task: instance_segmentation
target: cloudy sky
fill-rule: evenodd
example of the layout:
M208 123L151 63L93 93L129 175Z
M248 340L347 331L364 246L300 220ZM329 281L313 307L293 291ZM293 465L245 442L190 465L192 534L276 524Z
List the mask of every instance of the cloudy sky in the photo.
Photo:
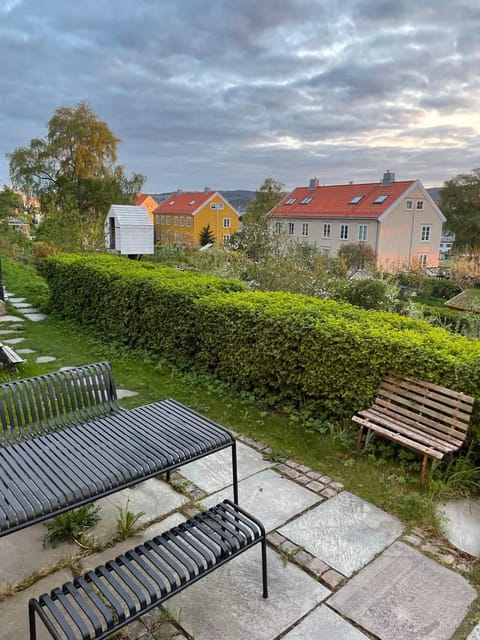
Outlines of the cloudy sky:
M419 178L427 186L440 186L446 179L480 166L480 5L479 0L168 0L85 0L70 3L63 0L0 0L0 185L10 182L5 154L47 133L46 125L56 108L85 100L120 139L119 160L129 174L135 170L148 176L144 191L199 190L208 185L215 189L257 189L266 176L273 176L289 188L307 183L315 174L324 183L377 181L388 168L400 179Z

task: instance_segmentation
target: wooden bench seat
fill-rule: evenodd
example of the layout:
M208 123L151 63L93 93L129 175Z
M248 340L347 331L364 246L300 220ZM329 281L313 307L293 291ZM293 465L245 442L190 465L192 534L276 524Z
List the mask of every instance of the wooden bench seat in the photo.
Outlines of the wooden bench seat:
M354 415L352 420L360 425L356 448L360 452L364 430L369 429L387 438L423 455L420 483L424 484L428 459L441 460L447 454L457 451L465 441L473 407L474 398L462 393L429 382L398 374L390 370L382 381L373 405L369 409L363 410Z
M129 623L256 544L261 543L263 598L268 597L265 530L259 521L230 501L227 500L167 532L148 541L62 586L29 602L30 640L36 640L36 615L43 622L55 640L99 640L109 636ZM217 637L213 629L211 637Z
M0 384L0 537L73 508L110 494L162 473L168 473L179 466L226 448L232 448L233 501L238 503L238 492L235 439L228 430L175 401L166 400L128 410L119 404L110 363L101 362L7 383Z

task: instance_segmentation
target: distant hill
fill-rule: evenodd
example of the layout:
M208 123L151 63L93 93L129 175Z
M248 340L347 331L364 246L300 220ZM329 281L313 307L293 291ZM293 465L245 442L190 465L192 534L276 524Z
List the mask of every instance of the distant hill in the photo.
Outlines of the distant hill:
M248 202L255 197L255 191L252 191L239 189L237 190L219 190L218 192L240 213L244 211ZM166 192L168 193L149 194L159 203L163 202L163 201L174 192Z

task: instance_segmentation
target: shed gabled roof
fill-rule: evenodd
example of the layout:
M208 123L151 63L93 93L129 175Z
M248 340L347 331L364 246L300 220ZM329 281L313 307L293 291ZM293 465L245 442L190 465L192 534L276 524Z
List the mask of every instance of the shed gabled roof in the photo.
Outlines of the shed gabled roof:
M395 181L389 184L375 183L317 186L312 189L308 187L297 187L269 212L270 216L298 217L357 218L379 218L401 197L406 195L409 190L418 182L414 180L407 181Z
M150 226L153 224L146 209L142 206L138 205L111 205L111 206L107 215L108 218L114 217L122 226L127 226L132 225L137 226L141 225Z

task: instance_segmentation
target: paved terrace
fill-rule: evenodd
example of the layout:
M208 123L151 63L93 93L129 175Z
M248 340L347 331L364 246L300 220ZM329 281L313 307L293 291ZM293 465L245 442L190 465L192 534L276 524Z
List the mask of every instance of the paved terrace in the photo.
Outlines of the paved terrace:
M126 628L120 636L132 640L246 640L319 640L450 640L478 595L466 578L472 563L469 558L428 538L421 530L406 533L400 521L348 491L332 479L291 460L279 464L268 460L269 448L239 435L238 455L240 504L262 520L268 532L269 599L261 598L261 569L258 546L220 568ZM29 599L72 579L72 565L84 572L181 522L201 508L231 497L231 453L223 451L182 468L174 475L172 485L156 478L99 501L101 520L93 532L99 541L114 537L117 507L127 507L134 513L142 511L143 532L96 554L71 543L48 549L43 546L45 529L42 523L0 539L0 640L18 640L28 637L27 604ZM24 327L23 308L17 308L22 315L0 316L0 340L21 351ZM468 634L468 640L480 640L480 623ZM41 579L14 594L14 585L29 585L33 575ZM34 349L23 349L24 357L36 357ZM42 320L33 310L32 322Z

